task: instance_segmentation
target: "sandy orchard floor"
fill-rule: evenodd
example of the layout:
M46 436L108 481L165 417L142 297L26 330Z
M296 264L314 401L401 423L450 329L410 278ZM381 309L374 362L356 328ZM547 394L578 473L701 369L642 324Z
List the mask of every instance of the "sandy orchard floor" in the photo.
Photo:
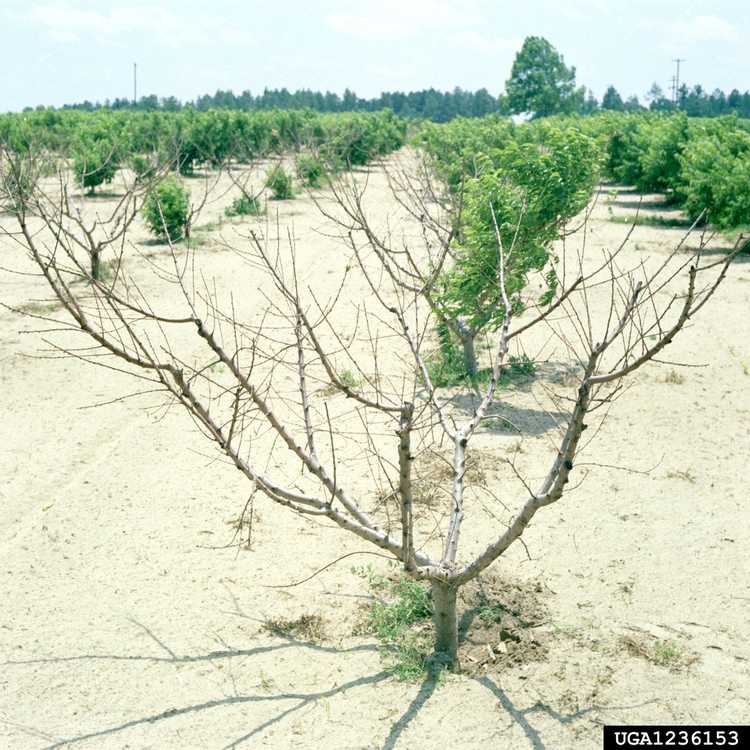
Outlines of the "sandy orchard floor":
M746 255L735 263L723 288L670 351L670 359L707 366L678 369L680 383L668 366L648 366L618 403L586 460L653 472L645 474L594 466L584 485L541 514L525 536L531 560L520 545L491 570L497 585L533 586L549 613L539 632L546 649L545 659L422 684L400 683L385 673L374 637L352 635L370 595L366 583L341 563L296 589L268 589L306 576L336 556L365 546L334 528L258 503L252 549L211 549L228 543L249 491L242 479L222 463L185 415L174 410L156 421L148 397L87 409L133 391L130 379L71 359L37 359L43 323L0 309L0 476L0 661L0 747L16 750L49 747L167 749L241 747L352 749L433 747L598 748L604 723L742 723L750 714L750 518L745 477L750 448L750 264ZM305 280L324 297L334 291L346 257L325 232L326 225L309 196L278 204L279 227L293 231ZM202 261L222 293L232 288L249 313L258 308L263 281L216 241L235 239L236 220L203 233ZM48 293L37 278L10 272L34 270L20 248L0 239L0 302L42 312ZM591 222L591 244L615 247L628 228L607 218L633 213L634 195L624 192L608 206L605 192ZM323 617L325 637L317 644L270 634L262 625L271 618ZM549 427L529 394L521 394L517 416L528 426L526 469L541 474L535 457ZM637 227L627 258L662 255L682 236L682 229ZM670 669L640 656L627 640L647 648L668 640L689 665ZM374 168L368 197L382 218L399 214L380 173ZM502 458L518 442L517 435L487 432L478 441L485 456ZM143 253L164 254L138 225L132 238ZM232 193L207 206L201 222L218 221ZM127 271L146 280L149 262L133 253ZM475 549L482 528L467 526L467 549ZM365 283L355 279L346 292L354 298L367 293ZM104 210L113 198L87 200L87 211ZM359 562L386 571L385 560L364 557ZM341 430L354 429L342 411ZM352 329L342 312L342 331Z

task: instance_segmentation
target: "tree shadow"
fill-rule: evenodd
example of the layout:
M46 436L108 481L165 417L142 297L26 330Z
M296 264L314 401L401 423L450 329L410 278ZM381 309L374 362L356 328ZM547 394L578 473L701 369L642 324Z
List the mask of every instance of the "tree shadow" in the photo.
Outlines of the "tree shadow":
M101 191L90 193L86 191L80 194L80 196L87 201L105 201L123 198L125 194L123 193L112 190L101 190Z
M679 205L666 199L658 197L653 199L648 196L639 197L614 197L606 199L607 204L620 207L647 210L669 210L674 211L679 210Z
M416 717L438 687L440 675L431 669L421 684L417 694L405 711L393 725L386 739L382 750L394 750L399 739L403 732ZM478 606L464 610L458 625L459 645L464 643L473 621L478 612Z
M570 416L565 412L524 407L514 405L500 401L492 403L487 410L486 415L481 424L481 429L492 434L514 436L537 436L542 435L564 423ZM469 415L473 414L481 400L474 394L459 394L451 401L454 405Z
M406 710L393 725L383 745L383 750L394 750L401 735L407 727L416 717L420 711L435 691L438 685L438 677L433 674L428 676L422 683L416 695Z
M232 706L268 703L292 703L220 747L224 750L241 747L270 727L316 703L357 688L377 685L391 679L393 675L386 669L327 688L309 691L271 692L247 694L238 693L200 702L168 707L161 711L143 715L98 729L64 737L57 737L38 728L9 723L51 744L44 745L44 750L56 750L100 738L110 737L144 725L153 725L179 717ZM135 661L164 663L178 665L250 656L292 648L302 648L320 652L339 654L378 650L374 644L363 644L348 648L338 648L282 635L283 643L268 644L247 649L226 649L197 654L178 655L146 626L132 619L163 651L165 655L91 654L6 661L1 664L4 668L33 664L61 664L77 661ZM569 714L558 712L543 701L538 701L526 708L518 708L490 676L470 678L490 691L511 720L521 727L533 750L547 750L540 733L531 722L530 717L541 712L563 725L570 724L592 712L605 708L628 709L646 705L647 701L637 706L604 706L592 705ZM427 674L407 708L391 727L383 745L383 750L395 750L404 732L431 698L440 685L439 665L435 665ZM459 639L463 643L479 608L473 607L463 612L459 626Z
M561 723L568 724L599 708L594 706L566 715L555 711L545 703L539 702L525 709L519 710L502 690L487 676L470 678L487 689L499 699L502 707L513 721L519 724L530 741L533 750L546 750L539 733L527 719L527 715L539 712L544 712ZM439 686L439 675L428 674L414 698L405 711L393 725L383 745L381 750L395 750L398 742L405 729L411 724ZM459 625L459 643L464 644L473 621L480 611L480 607L472 607L463 611Z
M557 711L544 702L538 701L524 709L519 709L502 689L488 676L483 676L474 680L489 690L493 695L497 697L501 706L512 720L521 728L528 739L532 750L546 750L547 746L543 742L540 733L531 723L527 717L536 713L544 713L554 720L563 725L569 724L599 709L596 704L569 714L564 714Z
M288 692L265 695L236 695L175 708L173 707L161 712L140 717L96 731L60 739L49 745L45 746L44 750L55 750L93 739L113 735L144 724L151 724L188 714L192 714L221 707L253 703L289 701L297 701L294 705L278 713L255 727L250 731L222 746L223 750L238 747L259 733L312 703L347 691L357 687L376 684L391 677L390 673L382 671L372 675L355 679L329 689L307 693Z
M638 193L638 189L634 186L630 185L621 185L617 183L604 180L599 185L598 193L604 195L608 194L613 191L620 193L624 193L633 194Z
M732 246L717 246L713 247L706 247L702 249L695 247L685 247L681 250L686 254L697 254L699 251L702 257L723 256L731 254L736 249ZM733 263L742 264L750 262L750 238L744 248L734 257Z
M391 678L391 674L384 670L326 689L308 692L296 692L245 694L238 694L178 707L173 706L159 712L141 716L97 730L58 739L37 728L25 727L25 731L52 741L44 750L54 750L98 738L114 735L142 725L151 725L177 717L234 705L294 701L293 705L282 710L224 746L225 750L238 747L267 728L319 700L326 699L355 688L379 683ZM259 646L247 649L226 649L197 654L178 655L146 626L131 618L131 622L140 628L164 651L165 655L89 654L4 661L0 664L7 669L15 666L45 664L60 664L82 661L99 661L163 663L178 665L246 657L293 648L301 648L318 652L339 654L378 650L374 644L363 644L347 648L339 648L315 642L299 640L285 634L276 634L285 642Z

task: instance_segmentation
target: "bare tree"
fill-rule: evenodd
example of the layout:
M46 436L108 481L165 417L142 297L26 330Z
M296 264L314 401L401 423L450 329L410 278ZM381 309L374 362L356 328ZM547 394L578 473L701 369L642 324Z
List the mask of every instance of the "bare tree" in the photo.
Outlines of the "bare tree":
M185 409L200 430L261 495L295 513L327 521L377 547L399 562L409 576L430 583L433 602L436 656L451 667L458 667L457 592L505 553L521 537L539 510L558 501L568 487L589 421L604 413L622 390L626 378L659 355L715 293L740 246L719 261L704 258L705 236L696 252L685 253L684 241L664 258L627 269L621 265L625 244L595 259L587 258L585 233L563 253L556 299L543 309L531 304L517 321L505 290L504 269L518 248L498 242L498 284L503 311L502 324L494 337L487 381L466 410L454 390L440 390L431 383L429 364L435 308L431 298L441 271L451 261L452 224L440 204L439 195L406 168L392 184L410 229L375 226L366 209L367 176L349 174L330 184L333 208L320 206L335 224L352 258L337 292L325 300L305 285L297 263L296 240L277 225L266 232L252 231L232 244L235 252L268 280L265 311L240 315L235 297L224 300L196 270L195 257L174 245L154 272L167 294L177 290L183 313L160 311L155 293L148 299L134 279L123 272L106 284L95 278L81 256L79 239L47 214L40 215L47 232L33 231L25 212L17 210L18 232L12 236L25 247L69 316L68 329L82 333L94 347L60 348L93 363L126 370ZM544 478L537 483L522 474L511 459L506 461L513 480L492 493L491 522L476 503L468 503L467 460L481 425L495 414L495 405L514 396L500 387L511 347L529 348L541 334L575 372L575 385L564 395L547 386L548 397L563 410ZM438 451L449 445L451 474L444 509L427 523L415 511L415 458L424 451ZM473 512L490 532L482 550L465 559L459 556L462 528ZM363 427L356 439L340 434L337 424L343 404L355 412ZM355 486L363 455L383 482L364 493ZM358 350L336 325L334 312L343 306L359 331ZM287 451L298 470L292 474L268 469L268 454L277 450ZM344 286L354 274L369 287L370 299L347 302ZM344 359L357 371L356 385L339 370ZM395 365L383 368L383 347L395 352ZM294 393L282 384L294 376ZM315 391L333 394L322 401ZM188 327L193 337L177 332Z

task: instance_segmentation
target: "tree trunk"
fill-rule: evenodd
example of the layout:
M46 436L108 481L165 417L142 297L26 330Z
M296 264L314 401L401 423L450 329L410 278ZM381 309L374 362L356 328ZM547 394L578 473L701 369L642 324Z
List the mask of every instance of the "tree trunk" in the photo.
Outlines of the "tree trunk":
M91 277L95 280L99 281L101 277L100 252L91 252Z
M464 366L466 375L473 380L477 374L477 364L475 348L475 332L466 323L461 317L457 321L458 334L462 345L463 350Z
M433 605L433 620L436 632L435 651L437 657L453 670L458 670L458 635L456 605L457 588L434 580L431 589Z

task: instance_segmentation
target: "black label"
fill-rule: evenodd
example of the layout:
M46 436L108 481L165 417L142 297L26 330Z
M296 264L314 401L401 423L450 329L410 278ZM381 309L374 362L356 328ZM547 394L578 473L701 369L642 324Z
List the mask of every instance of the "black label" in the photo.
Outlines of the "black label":
M678 748L722 748L726 750L750 750L750 725L736 726L702 725L679 726L661 725L639 725L635 726L604 726L603 750L664 750Z

